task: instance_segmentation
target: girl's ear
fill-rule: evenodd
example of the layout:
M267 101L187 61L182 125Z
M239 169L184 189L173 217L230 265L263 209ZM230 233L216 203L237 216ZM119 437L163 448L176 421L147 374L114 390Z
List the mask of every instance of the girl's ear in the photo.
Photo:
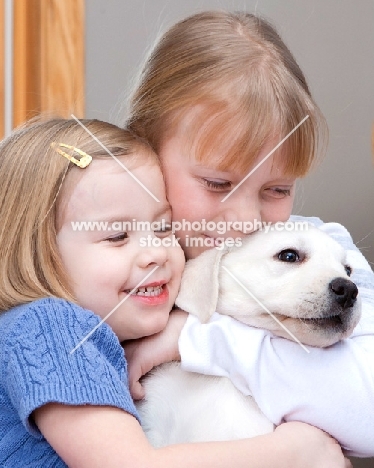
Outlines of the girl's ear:
M203 323L208 321L216 309L218 300L219 290L219 273L221 258L227 253L227 249L219 250L214 248L202 253L196 258L187 262L182 278L180 291L176 299L176 305L181 309L196 316Z

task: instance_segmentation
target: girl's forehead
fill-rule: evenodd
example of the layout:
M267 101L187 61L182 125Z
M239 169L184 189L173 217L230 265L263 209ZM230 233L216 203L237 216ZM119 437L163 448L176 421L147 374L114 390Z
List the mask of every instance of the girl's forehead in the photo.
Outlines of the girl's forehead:
M250 170L254 165L258 157L266 146L273 144L272 150L278 143L283 142L272 158L277 161L277 167L284 163L285 172L291 177L300 177L306 175L322 148L320 140L316 133L316 117L312 118L303 114L301 122L290 108L283 116L281 111L259 105L254 107L250 103L225 100L220 101L206 101L202 104L187 106L172 112L165 117L154 145L163 161L162 149L165 144L172 140L184 153L189 158L193 158L204 164L214 164L221 170L236 170L243 172Z
M111 158L94 159L88 168L72 171L68 176L58 201L58 213L59 223L74 220L80 218L99 218L110 213L115 214L120 206L131 208L137 195L142 195L144 191L143 186L152 185L152 191L157 191L160 198L164 193L163 179L159 165L153 162L146 162L134 164L127 164L126 169L123 164L127 158L120 158L119 162Z
M166 143L171 141L182 149L187 157L198 161L205 165L218 166L222 169L230 170L234 167L243 168L249 168L263 148L270 146L269 152L274 148L281 139L281 132L276 118L269 118L260 133L244 116L239 113L235 114L234 110L229 106L214 104L196 105L172 113L167 119L167 123L162 134L160 148ZM227 164L230 160L231 164Z
M171 153L172 157L178 155L181 159L198 170L216 171L228 176L242 176L247 174L251 171L263 173L265 169L272 177L284 177L286 170L286 148L276 148L281 138L277 136L269 137L258 150L256 155L252 154L248 154L244 151L234 159L230 153L235 133L234 129L227 129L225 138L220 141L221 144L217 145L212 140L212 146L206 145L204 139L204 133L200 131L194 132L190 131L189 125L193 125L193 118L196 114L192 112L191 115L186 115L176 127L174 131L170 131L160 146L160 157L163 164L170 162L170 159L166 160L165 156L166 152ZM293 178L291 174L287 173L289 178Z
M208 161L205 163L192 162L198 172L214 175L218 176L216 177L238 180L247 177L251 180L261 179L263 183L273 180L280 180L292 182L297 177L293 177L286 173L284 161L282 161L281 155L272 155L266 159L267 149L265 146L264 150L254 162L252 166L246 170L242 170L226 168L222 170L217 162L213 160Z

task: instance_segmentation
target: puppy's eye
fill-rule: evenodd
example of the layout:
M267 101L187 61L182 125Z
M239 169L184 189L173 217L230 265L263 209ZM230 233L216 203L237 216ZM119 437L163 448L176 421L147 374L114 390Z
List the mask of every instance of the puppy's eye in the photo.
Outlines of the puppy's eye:
M345 265L344 267L347 275L350 277L352 273L352 269L349 265Z
M297 251L296 251L292 249L285 249L287 250L282 250L278 255L278 259L283 262L293 263L296 262L300 261L300 257Z

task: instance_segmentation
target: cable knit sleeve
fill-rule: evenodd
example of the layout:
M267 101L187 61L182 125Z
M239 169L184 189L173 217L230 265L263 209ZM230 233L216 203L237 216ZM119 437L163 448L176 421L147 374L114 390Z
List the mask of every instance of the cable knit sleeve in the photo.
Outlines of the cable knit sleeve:
M71 352L100 322L100 318L92 313L64 300L47 298L10 310L1 321L3 337L3 354L1 360L1 383L27 431L35 437L42 437L30 416L35 409L52 401L72 405L105 405L116 406L137 417L137 413L129 392L124 352L112 330L105 324L100 325L90 337L75 351Z

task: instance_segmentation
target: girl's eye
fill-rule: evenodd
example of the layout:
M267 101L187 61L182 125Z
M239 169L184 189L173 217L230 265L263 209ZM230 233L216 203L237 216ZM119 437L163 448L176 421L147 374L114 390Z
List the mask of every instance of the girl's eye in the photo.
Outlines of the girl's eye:
M284 198L291 195L291 188L282 188L277 187L273 188L270 188L266 189L266 192L270 195L275 198Z
M128 233L124 232L123 232L111 237L106 239L108 242L113 243L122 242L127 239L129 238Z
M230 181L220 180L215 180L203 178L202 180L204 185L210 189L218 191L229 190L232 188L232 184Z
M170 223L165 223L163 222L161 227L160 228L160 229L154 231L155 233L158 237L167 236L171 234L172 232L172 224Z

